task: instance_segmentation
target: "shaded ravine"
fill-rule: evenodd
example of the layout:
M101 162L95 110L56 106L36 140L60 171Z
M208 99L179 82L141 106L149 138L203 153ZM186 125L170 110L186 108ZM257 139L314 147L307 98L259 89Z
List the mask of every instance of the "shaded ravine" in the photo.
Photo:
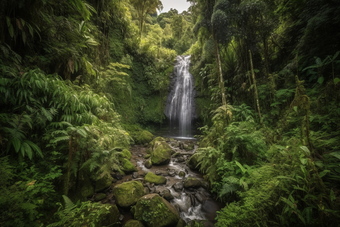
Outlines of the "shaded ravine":
M213 199L213 197L206 188L208 187L207 182L203 183L204 187L200 187L196 189L190 188L181 188L185 179L189 177L194 177L204 182L202 174L192 170L185 164L196 150L197 146L195 141L188 141L171 139L167 139L167 143L169 144L173 151L177 153L177 157L172 157L170 163L163 165L154 165L148 170L144 165L147 147L140 145L133 145L130 150L132 155L131 162L136 166L138 171L128 175L124 176L110 187L112 188L117 185L127 181L137 180L142 182L147 193L157 193L161 195L165 189L169 189L171 194L174 198L168 201L180 212L180 217L187 223L194 220L210 220L206 222L206 226L213 226L213 223L216 216L216 211L220 209L221 205ZM149 172L155 173L157 175L164 175L167 179L167 183L164 185L153 185L144 182L144 176ZM125 217L121 217L123 225L124 223L133 217L132 216L128 209L120 209L120 213ZM194 149L189 150L186 143L194 144ZM180 172L185 173L184 177L179 176ZM172 186L176 184L180 186L180 188ZM109 196L109 198L112 198L111 192ZM180 149L185 147L188 149Z

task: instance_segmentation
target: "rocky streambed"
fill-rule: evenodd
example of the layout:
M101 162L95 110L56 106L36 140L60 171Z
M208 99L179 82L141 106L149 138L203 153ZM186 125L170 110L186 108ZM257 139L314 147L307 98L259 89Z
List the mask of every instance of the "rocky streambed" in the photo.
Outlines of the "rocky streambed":
M119 210L119 219L123 226L151 226L155 227L170 226L185 226L196 221L203 222L205 226L213 226L216 213L221 207L219 203L215 201L208 190L209 184L205 181L200 173L194 169L196 164L194 158L191 158L197 148L195 140L179 140L157 137L149 144L132 146L130 150L131 154L131 163L136 167L136 171L124 176L117 173L112 174L114 181L110 188L105 191L94 196L94 199L102 195L97 201L101 200L104 203L116 204Z

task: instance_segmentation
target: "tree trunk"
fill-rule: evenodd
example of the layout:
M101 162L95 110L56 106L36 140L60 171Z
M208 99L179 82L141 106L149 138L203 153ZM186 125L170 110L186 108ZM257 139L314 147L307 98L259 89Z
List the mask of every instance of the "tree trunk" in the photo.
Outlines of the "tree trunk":
M258 93L256 85L255 73L254 72L252 58L251 50L249 50L249 54L251 67L251 71L253 80L254 90L255 94L256 102L257 107L260 120L261 124L263 124L263 123L260 110L258 95Z
M214 39L215 43L215 47L217 59L217 61L219 72L219 81L221 93L222 99L222 105L226 105L227 104L225 95L224 86L223 76L222 72L220 56L218 42L215 40Z

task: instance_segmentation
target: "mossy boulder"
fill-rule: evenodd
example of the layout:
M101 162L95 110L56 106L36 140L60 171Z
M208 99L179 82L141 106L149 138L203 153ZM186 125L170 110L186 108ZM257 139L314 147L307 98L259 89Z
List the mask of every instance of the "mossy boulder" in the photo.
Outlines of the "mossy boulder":
M160 141L156 142L153 149L151 153L151 159L152 163L156 165L165 164L169 162L171 158L171 154L172 150L168 144L164 141Z
M184 188L196 188L201 186L201 181L199 179L191 177L188 177L184 182Z
M146 154L144 158L147 159L151 157L150 153L149 155L148 153L147 156Z
M177 224L176 227L185 227L186 225L185 221L182 219L180 219Z
M144 130L139 132L138 132L135 138L136 145L137 144L141 144L150 143L148 142L152 141L153 136L154 135L149 132L149 131Z
M111 176L106 175L100 179L96 181L95 186L95 192L99 192L111 186L113 179Z
M106 204L103 205L104 207L105 205L110 212L110 213L102 215L104 216L100 218L101 222L101 225L99 226L112 226L114 224L119 222L119 220L120 214L118 209L116 205Z
M185 177L186 173L184 171L180 171L178 175L180 176L178 177Z
M122 159L121 160L122 169L125 173L129 173L137 171L137 169L128 159L124 158Z
M97 202L102 200L106 198L106 194L104 193L98 193L97 195L96 193L94 200Z
M83 181L81 181L80 186L81 184L80 191L81 196L85 198L93 195L94 193L94 189L92 185L91 181L89 177L85 177Z
M143 223L137 220L130 219L132 220L127 221L125 225L123 226L126 227L144 227Z
M144 179L147 182L153 183L157 185L164 184L166 183L167 179L163 176L158 176L156 175L151 172L150 172L148 173L147 173Z
M126 159L130 160L132 156L131 152L127 149L124 149L120 152L120 156L123 158L127 158Z
M198 170L198 168L199 170L198 159L197 155L193 154L195 155L191 156L187 163L188 167L193 170Z
M113 189L113 195L115 196L117 204L121 207L128 207L135 204L138 200L138 199L144 195L144 188L142 184L138 181L129 181L131 182L126 182L115 186Z
M150 194L140 198L136 204L131 210L132 214L133 214L134 218L145 223L149 227L157 227L176 226L180 218L178 211L167 201L163 198L156 194Z
M152 150L153 150L156 143L159 142L164 141L165 142L166 141L165 138L161 137L156 137L156 138L152 140L149 144L149 146L151 149Z
M145 167L149 169L152 167L152 162L149 158L149 160L146 160L144 164Z

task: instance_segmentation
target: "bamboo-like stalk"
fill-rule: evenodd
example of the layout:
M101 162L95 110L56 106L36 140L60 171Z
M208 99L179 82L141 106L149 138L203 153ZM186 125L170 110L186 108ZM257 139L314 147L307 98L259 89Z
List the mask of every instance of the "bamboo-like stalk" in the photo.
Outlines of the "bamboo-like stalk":
M258 112L261 124L263 124L260 108L259 102L258 93L256 85L255 73L254 72L252 59L252 55L251 50L249 50L249 54L251 67L251 72L253 80L254 89L256 101Z
M220 55L218 45L218 43L215 39L215 44L217 60L218 67L219 71L219 75L220 87L222 99L222 105L226 105L227 104L224 90L224 86L222 70L221 65Z

